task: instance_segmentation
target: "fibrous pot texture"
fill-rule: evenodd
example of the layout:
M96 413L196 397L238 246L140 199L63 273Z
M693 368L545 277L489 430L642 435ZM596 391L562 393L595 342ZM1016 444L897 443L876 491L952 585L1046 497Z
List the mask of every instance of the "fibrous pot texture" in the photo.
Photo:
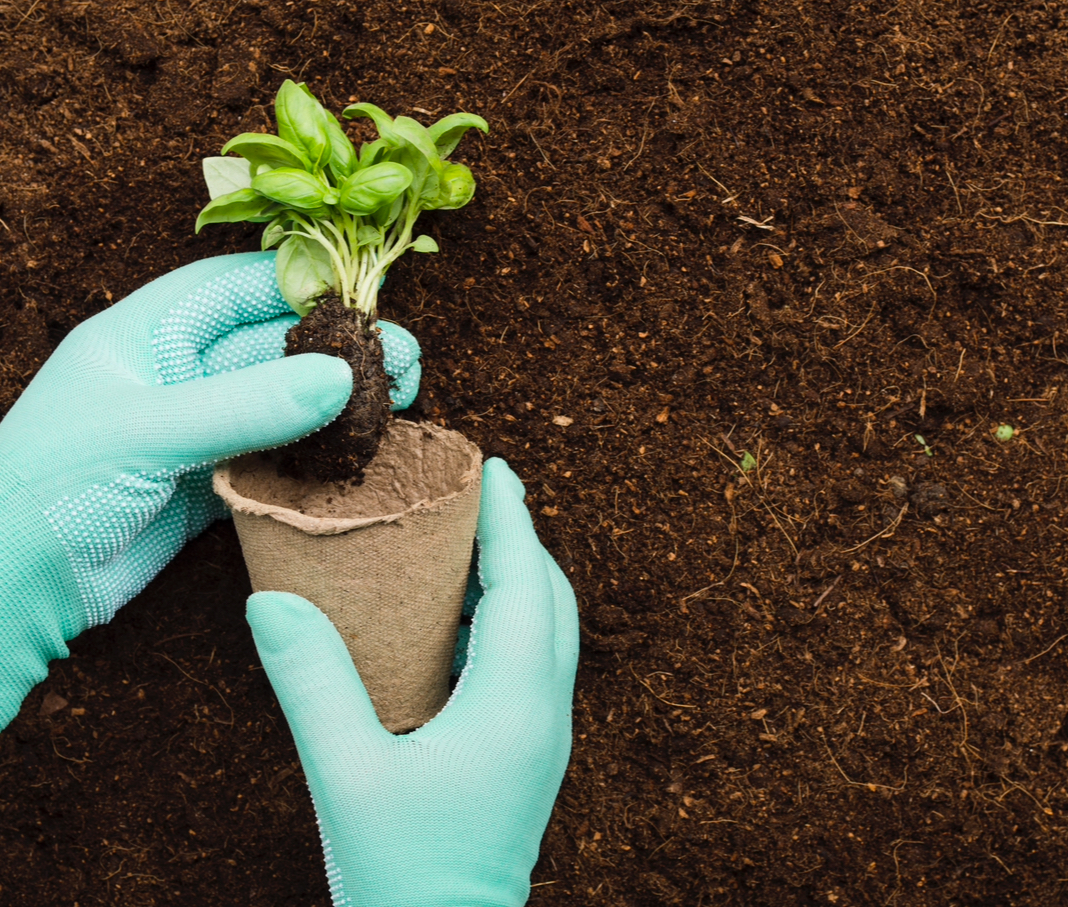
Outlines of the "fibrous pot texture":
M384 727L397 733L413 729L433 717L447 701L449 672L472 557L481 483L481 452L461 435L432 425L393 420L375 459L366 469L361 485L315 483L278 472L278 454L254 454L220 465L215 474L215 489L231 507L254 591L285 591L303 596L324 611L341 633Z

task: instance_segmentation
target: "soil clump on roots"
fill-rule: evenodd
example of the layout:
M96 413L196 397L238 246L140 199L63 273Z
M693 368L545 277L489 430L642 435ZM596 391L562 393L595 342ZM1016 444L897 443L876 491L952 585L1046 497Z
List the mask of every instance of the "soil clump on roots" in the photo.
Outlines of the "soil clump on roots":
M288 446L280 465L287 474L300 478L310 476L323 483L361 482L365 468L374 457L391 417L390 408L389 379L384 370L384 354L377 330L362 312L344 306L337 296L329 295L320 299L315 307L288 331L286 339L286 356L317 352L344 358L354 370L354 389L349 401L337 418L320 430Z

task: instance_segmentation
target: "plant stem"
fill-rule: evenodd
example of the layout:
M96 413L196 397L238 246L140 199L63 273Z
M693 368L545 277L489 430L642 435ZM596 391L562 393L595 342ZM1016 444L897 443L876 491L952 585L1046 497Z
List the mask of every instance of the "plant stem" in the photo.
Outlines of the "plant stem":
M343 303L347 306L350 295L348 291L348 270L339 250L316 226L297 214L293 219L304 227L304 231L297 230L287 231L282 235L300 235L318 242L330 255L336 273L340 279ZM332 229L337 233L336 228L329 224Z
M359 244L359 232L362 226L373 226L373 221L337 210L331 216L337 220L336 224L329 219L311 219L295 214L292 220L303 229L286 231L283 235L298 235L314 240L327 250L338 281L342 303L360 311L372 322L375 318L380 283L386 271L411 245L413 228L421 210L415 200L418 196L414 194L387 234L378 243Z

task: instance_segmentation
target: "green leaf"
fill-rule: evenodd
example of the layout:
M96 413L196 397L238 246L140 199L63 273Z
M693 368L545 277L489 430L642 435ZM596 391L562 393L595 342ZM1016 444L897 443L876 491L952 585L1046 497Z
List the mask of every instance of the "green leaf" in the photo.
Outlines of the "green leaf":
M436 147L427 129L413 119L406 117L398 117L394 124L395 133L398 139L399 161L412 171L415 183L424 182L424 189L420 193L421 197L431 198L437 195L439 181L444 168ZM431 191L428 178L434 176L434 185Z
M423 253L434 253L439 252L439 247L435 240L430 236L426 234L422 234L416 238L409 248L413 251Z
M288 78L279 89L275 103L275 114L278 125L279 137L302 150L313 168L318 168L325 164L331 152L331 144L328 129L328 114L303 83L299 85Z
M284 240L286 231L288 226L289 217L288 213L283 213L275 218L268 226L265 230L261 238L261 250L266 251Z
M445 167L440 190L433 207L437 209L451 210L463 207L471 201L476 189L476 184L469 168L462 164L450 162Z
M211 200L251 186L250 162L244 159L229 157L209 157L202 160L203 173Z
M443 166L434 144L426 128L413 119L401 116L392 123L392 137L387 139L387 143L393 150L389 155L389 160L399 162L413 173L411 195L419 200L419 207L424 207L435 200L439 192Z
M372 245L380 243L383 238L383 231L375 227L369 225L365 225L358 228L357 233L357 246L360 247L367 245Z
M278 285L287 303L303 318L314 306L309 304L330 289L340 293L340 287L328 252L316 240L300 235L287 237L280 247L276 259L276 274Z
M241 189L213 199L203 208L198 216L195 229L198 234L204 225L213 223L266 222L272 219L279 211L279 206L269 199L262 197L252 189Z
M330 147L329 167L336 182L340 183L354 171L359 165L357 154L353 144L336 118L326 111L327 123L327 131Z
M405 197L402 195L394 199L391 204L384 205L372 212L371 216L374 223L383 230L391 226L399 217L405 205Z
M389 144L393 144L393 119L380 108L370 103L358 103L346 107L342 112L342 116L348 119L363 117L372 119L381 138Z
M340 188L340 205L347 212L358 215L367 215L400 196L412 184L412 173L401 164L384 162L358 171L347 178Z
M445 117L428 127L428 133L435 144L439 155L443 159L447 158L457 146L464 134L471 128L476 128L487 134L489 130L487 122L481 117L473 114L460 112Z
M756 459L749 451L744 451L743 456L740 462L740 468L742 472L748 472L755 468L758 464Z
M324 197L328 188L321 180L305 171L292 168L278 168L257 175L253 178L252 187L258 193L281 204L307 211L315 210L324 204Z
M409 144L431 163L436 162L440 165L440 157L435 144L427 128L412 118L402 116L396 118L393 124L394 133L397 138L397 143L403 142Z
M288 167L307 170L310 166L309 160L301 149L289 142L277 136L257 133L244 133L230 140L222 149L223 154L234 153L246 158L256 168L265 168Z
M361 147L359 155L359 167L363 168L371 166L382 161L389 149L385 140L380 138L370 143L364 143Z

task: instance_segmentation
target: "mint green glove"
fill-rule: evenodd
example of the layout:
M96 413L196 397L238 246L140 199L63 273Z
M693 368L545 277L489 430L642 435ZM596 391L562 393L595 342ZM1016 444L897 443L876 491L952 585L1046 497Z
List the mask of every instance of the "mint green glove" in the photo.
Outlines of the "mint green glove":
M184 267L151 283L76 328L60 345L0 424L0 730L12 720L27 692L47 675L47 661L69 654L65 643L87 628L108 621L119 607L139 592L188 540L226 512L209 485L214 462L252 450L281 445L316 430L337 415L351 392L352 371L341 359L317 355L281 359L285 331L297 319L278 292L272 252L216 257ZM410 403L419 383L418 344L400 328L388 326L383 338L398 403Z
M466 665L452 696L440 715L410 734L395 737L382 728L340 636L323 613L297 595L261 592L249 598L248 616L260 656L294 734L319 821L334 907L518 907L528 899L531 872L570 753L572 694L578 653L578 621L574 594L562 572L538 541L523 502L523 486L502 460L492 458L485 463L478 529L480 583L485 591L476 611Z

